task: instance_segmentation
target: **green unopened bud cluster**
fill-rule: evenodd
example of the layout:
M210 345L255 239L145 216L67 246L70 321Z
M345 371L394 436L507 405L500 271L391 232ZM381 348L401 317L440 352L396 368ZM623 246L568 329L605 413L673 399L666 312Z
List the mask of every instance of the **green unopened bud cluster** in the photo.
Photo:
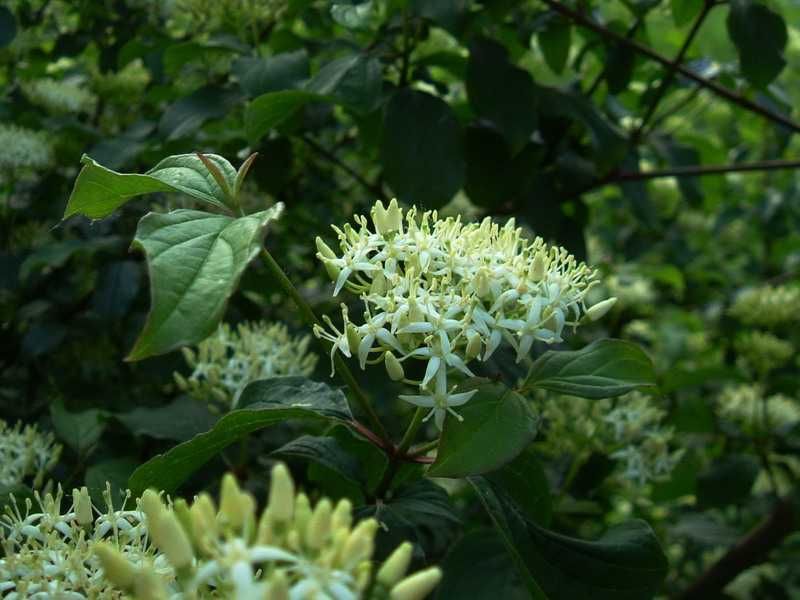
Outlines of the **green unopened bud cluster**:
M25 425L24 429L20 421L12 427L0 419L0 486L13 486L31 480L31 486L35 489L41 488L45 477L58 461L63 447L55 441L54 436L50 433L41 432L35 425Z
M642 486L669 473L682 455L682 451L671 451L670 444L674 432L673 428L661 424L666 412L654 405L651 397L635 392L615 399L604 399L598 400L567 396L558 396L545 399L542 404L543 419L541 449L552 456L572 455L585 457L594 452L605 454L619 462L618 474Z
M300 375L306 376L312 374L317 362L317 356L308 351L310 336L297 337L290 334L286 326L280 323L269 324L263 321L255 323L245 322L239 324L235 330L223 323L214 334L199 344L196 351L186 348L182 350L187 363L193 370L187 379L175 372L175 379L179 386L200 400L212 403L209 408L228 410L235 409L246 386L253 381L277 376Z
M14 126L0 125L0 177L5 170L27 169L36 170L43 169L51 165L54 159L52 145L44 133Z
M174 579L168 582L153 576L153 570L139 565L128 565L112 546L101 546L98 551L108 578L130 597L141 600L159 598L185 599L212 598L273 600L316 599L358 600L370 586L373 599L422 600L435 588L442 574L437 567L406 576L412 549L409 543L401 544L373 576L372 560L378 522L369 518L354 524L351 502L344 499L335 504L323 497L313 508L304 493L295 494L294 484L285 466L279 463L272 469L269 499L266 508L258 515L254 497L241 489L232 475L226 475L222 482L219 508L207 494L198 495L191 504L180 500L167 507L155 492L147 491L140 501L140 508L146 516L151 539L172 569Z
M436 211L419 214L415 207L404 214L395 199L385 207L379 200L371 210L372 229L366 216L355 216L356 226L334 227L339 239L338 252L317 238L318 256L335 285L334 296L344 288L359 295L364 303L363 324L351 321L347 308L342 306L343 327L339 329L325 316L327 328L315 327L315 334L332 342L331 359L336 352L357 357L361 366L384 361L390 378L420 387L420 394L399 396L406 401L429 409L440 429L448 412L459 418L452 408L466 403L475 392L454 394L447 384L447 371L451 368L471 377L473 373L466 364L473 359L487 360L504 340L516 350L518 362L525 358L536 340L547 343L561 342L564 328L603 317L617 300L608 298L589 308L585 304L586 294L595 283L595 272L560 247L548 247L540 237L529 243L512 219L502 227L487 218L480 223L464 224L457 218L439 219ZM403 362L409 359L426 361L425 373L420 381L407 378Z
M67 504L63 490L42 496L36 493L34 500L13 503L0 522L0 544L2 551L0 562L0 597L9 600L28 598L62 598L72 600L121 600L122 596L105 577L101 563L96 553L98 543L109 549L127 565L145 565L159 579L168 583L172 575L164 558L159 556L149 542L143 514L139 511L115 510L108 489L105 494L106 510L102 513L93 508L87 488L73 490L71 506Z
M769 328L797 324L800 320L800 312L796 309L800 304L800 286L792 284L775 286L763 286L745 291L738 297L729 311L730 314L746 324Z
M755 384L741 384L723 388L717 398L717 414L722 418L737 424L749 433L780 427L787 427L800 422L800 407L797 401L781 394L766 395L762 386Z

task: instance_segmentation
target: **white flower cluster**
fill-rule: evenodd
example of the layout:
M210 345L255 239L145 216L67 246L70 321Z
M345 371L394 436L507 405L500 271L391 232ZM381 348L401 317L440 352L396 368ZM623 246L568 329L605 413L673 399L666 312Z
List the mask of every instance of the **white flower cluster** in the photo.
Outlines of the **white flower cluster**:
M420 387L421 395L401 395L402 400L430 409L440 429L448 411L458 418L452 407L466 403L475 392L455 394L447 385L447 370L451 367L468 376L474 375L466 363L476 358L486 361L505 339L517 351L517 362L526 357L534 342L559 343L565 326L577 326L583 311L592 321L608 311L616 299L608 299L587 310L584 301L596 274L561 247L548 247L540 237L529 244L511 219L503 228L487 218L479 224L462 224L458 218L439 220L436 211L419 215L414 207L404 216L395 199L385 208L379 200L371 211L374 232L365 216L356 216L357 229L347 224L342 230L334 226L342 255L338 255L317 237L318 255L335 283L334 296L345 287L361 297L365 307L363 324L353 323L344 304L341 331L325 316L329 330L316 327L315 334L333 343L331 358L337 350L348 357L356 355L361 367L384 360L390 377ZM428 361L422 380L407 379L402 363L409 358Z
M20 422L11 428L5 421L0 420L0 486L12 486L21 483L29 477L33 477L32 487L37 489L42 487L46 474L56 465L62 450L62 446L56 443L52 434L39 431L35 425L25 425L24 429Z
M47 78L35 79L21 84L23 93L29 101L42 107L55 114L67 113L72 114L87 113L94 109L98 99L81 81L73 80L59 80Z
M541 430L545 435L540 447L547 453L554 456L569 454L586 458L593 452L603 453L620 462L621 470L620 475L642 486L649 482L669 473L682 456L682 451L670 451L670 443L674 430L661 424L666 412L653 405L652 398L636 392L614 399L597 400L567 396L560 396L544 399L542 409L544 424Z
M227 324L222 324L214 334L199 344L197 351L186 348L182 349L186 361L193 370L187 380L178 373L173 374L181 390L187 390L201 401L216 401L226 410L232 410L237 407L241 394L250 382L275 376L296 375L308 376L312 373L318 360L317 356L307 351L311 336L297 337L290 335L286 326L280 323L270 324L263 321L257 323L243 322L234 330Z
M787 284L776 286L763 286L745 291L739 295L728 312L745 323L770 328L786 325L795 325L799 318L796 308L800 301L800 286L792 284Z
M0 175L5 175L4 171L10 170L27 169L42 170L53 163L53 148L51 143L44 133L11 125L0 125Z
M723 388L717 399L718 415L725 419L744 426L749 429L760 430L766 428L787 427L800 422L800 402L781 394L766 396L762 386L755 384L741 384Z
M140 501L153 541L170 565L175 579L167 585L150 569L139 564L132 564L112 546L100 545L98 551L108 578L129 596L138 600L219 598L233 600L359 600L373 579L371 560L378 523L370 518L353 525L352 505L345 498L334 505L327 499L320 500L313 509L304 493L295 495L294 484L285 466L278 463L272 471L268 506L258 518L255 498L240 488L230 473L223 478L219 510L207 494L198 495L191 505L179 499L171 507L165 506L155 492L147 491ZM441 570L433 567L406 577L412 554L412 544L402 543L374 575L373 597L394 600L423 600L441 579Z
M101 514L93 508L86 488L73 491L73 503L66 512L62 512L63 491L59 490L56 495L35 496L35 502L27 499L24 512L14 503L0 522L0 543L3 553L0 563L0 597L7 600L59 598L69 600L121 600L122 595L105 579L99 558L95 554L97 542L101 541L113 548L130 563L138 564L144 562L152 566L164 581L168 581L171 576L163 557L157 556L153 547L149 544L143 514L138 511L127 511L114 509L108 490L105 495L108 510Z

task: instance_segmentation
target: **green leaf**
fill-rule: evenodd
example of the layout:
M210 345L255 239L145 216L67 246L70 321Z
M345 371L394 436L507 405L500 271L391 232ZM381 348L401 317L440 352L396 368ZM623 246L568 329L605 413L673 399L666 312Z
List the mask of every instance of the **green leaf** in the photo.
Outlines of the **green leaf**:
M624 91L630 82L633 75L635 54L633 49L627 46L617 45L610 45L606 47L605 60L605 77L609 92L612 94L618 94Z
M20 508L24 508L26 499L29 499L35 502L35 497L33 491L27 486L21 483L10 485L0 485L0 513L6 515L6 508L15 505Z
M221 418L213 429L175 447L166 453L154 457L138 468L131 476L128 485L134 497L138 497L147 487L172 493L193 473L206 462L226 447L244 435L288 419L312 418L316 419L353 420L343 392L298 376L275 378L254 382L246 388L240 401L246 408L230 412Z
M705 0L670 0L670 4L673 20L676 26L681 27L686 24L699 14L705 4Z
M218 418L211 414L205 404L188 395L183 395L167 405L155 407L138 407L128 412L114 415L133 435L145 435L153 438L180 441L185 441L200 433L206 432L213 428Z
M89 250L99 247L97 243L75 238L70 238L62 241L52 243L35 250L21 263L19 270L19 279L24 282L30 275L48 267L51 268L62 268L76 251Z
M306 85L306 91L315 94L335 99L361 113L365 114L374 111L381 101L381 93L382 83L380 62L376 56L361 53L333 60L324 66L320 70Z
M465 173L461 128L458 119L450 107L441 99L421 91L402 89L395 93L387 107L380 142L380 156L386 180L400 201L424 206L428 209L440 208L449 201L462 185Z
M544 469L531 446L527 446L516 458L499 469L483 476L488 480L503 490L516 504L525 518L544 527L549 524L552 512L551 493L549 483Z
M106 506L102 496L108 485L111 490L111 497L113 501L122 500L127 484L128 479L140 463L136 460L125 458L107 460L89 467L86 472L85 482L93 502L97 506Z
M244 57L235 59L231 66L231 73L249 95L253 97L288 89L301 87L309 73L308 55L305 49L295 51L280 53L265 59L252 57Z
M372 0L367 0L369 1L353 5L349 4L334 4L331 8L331 16L337 23L350 30L360 30L364 31L369 30L373 11Z
M517 506L498 488L484 477L469 477L469 481L476 490L534 598L538 600L553 599L591 598L595 600L651 600L660 588L668 569L668 562L649 526L641 520L621 523L608 530L598 541L586 541L568 537L546 530L523 518Z
M88 454L98 440L106 425L107 417L104 412L96 409L91 409L80 412L68 412L60 399L52 402L50 406L51 415L55 427L61 437L77 455L82 456Z
M344 450L336 439L331 437L316 437L308 435L304 435L288 443L271 454L283 457L297 457L316 462L334 471L342 478L352 484L359 486L365 486L367 478L364 470L358 459Z
M18 29L15 17L7 7L0 7L0 48L4 47L10 44L16 37Z
M142 248L147 256L152 292L152 306L143 330L127 360L137 360L201 341L215 330L224 312L229 296L236 290L241 273L260 250L267 224L281 215L284 206L279 203L265 211L237 219L231 217L190 210L178 210L165 214L150 213L140 220L132 247Z
M715 460L706 471L698 475L696 483L697 505L703 508L719 508L742 501L748 497L751 489L759 470L757 458L739 455L728 455Z
M596 399L618 396L640 387L654 387L656 381L652 363L643 350L635 344L617 339L602 339L594 342L579 351L547 351L533 363L525 381L525 386L537 387L558 393Z
M521 580L518 572L508 554L501 538L495 530L487 528L467 533L448 550L442 561L443 578L437 589L436 600L462 600L466 598L473 600L529 600L530 596Z
M428 476L449 477L460 477L492 471L514 459L536 435L537 419L525 398L502 384L474 377L457 386L457 393L479 390L458 412L463 421L448 416L441 436L437 458L428 471Z
M300 90L286 90L270 93L257 97L246 106L244 114L244 129L249 140L254 143L273 128L279 125L289 118L301 107L312 102L328 102L339 103L334 99Z
M538 43L546 62L552 71L559 74L563 72L568 58L571 44L571 33L572 27L569 23L558 21L554 21L549 24L547 28L539 31L537 34Z
M729 35L739 52L741 74L756 88L765 89L783 69L786 64L784 52L787 41L787 31L785 22L780 15L774 12L765 4L748 0L731 0L727 24Z
M168 140L172 140L193 135L208 119L222 119L237 105L244 101L244 96L240 90L213 84L208 84L176 101L165 110L160 119L158 127L159 133Z
M108 320L117 320L124 316L139 291L140 281L140 273L138 264L130 260L115 260L103 266L98 273L97 282L92 302L95 312L102 318Z
M201 159L195 154L181 154L167 157L143 175L117 173L100 165L85 154L80 161L85 165L77 178L63 218L79 213L93 219L100 219L109 215L133 197L154 192L182 192L196 198L224 208L227 202L227 197ZM206 158L213 162L220 170L229 184L233 185L237 173L227 160L217 155L207 153Z
M521 149L529 140L538 123L536 88L529 73L513 64L509 59L505 48L496 42L482 38L475 38L469 45L470 55L465 82L470 103L475 113L492 123L506 138L512 155Z

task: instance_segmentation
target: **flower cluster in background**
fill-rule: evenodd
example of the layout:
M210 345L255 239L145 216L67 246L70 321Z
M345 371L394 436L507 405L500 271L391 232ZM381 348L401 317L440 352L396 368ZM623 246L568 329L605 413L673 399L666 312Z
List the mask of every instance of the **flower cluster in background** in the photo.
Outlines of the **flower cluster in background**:
M363 323L352 322L345 306L341 331L326 317L327 329L315 328L316 335L333 342L331 357L338 351L347 356L356 355L362 369L368 363L385 362L390 377L420 387L420 395L401 395L402 400L430 409L440 429L448 411L458 417L452 407L466 403L474 392L456 393L447 386L447 372L450 367L470 376L474 375L466 363L474 359L488 360L504 339L516 349L518 362L526 357L534 342L560 343L565 326L577 327L583 313L592 320L601 317L613 305L615 298L602 301L587 310L584 297L594 284L595 272L560 247L548 247L540 237L529 243L512 220L502 227L487 218L480 223L464 224L457 218L439 220L436 211L419 215L414 207L404 215L395 199L386 208L378 201L371 212L374 232L365 216L356 216L357 227L334 228L339 238L341 256L317 238L318 255L335 284L334 296L345 287L360 296L364 304ZM410 358L428 361L422 380L407 379L403 363Z
M32 478L32 487L38 489L43 486L45 476L57 463L61 454L62 446L55 442L53 434L39 431L35 425L23 425L18 422L12 427L0 419L0 486L14 486Z
M44 108L54 114L69 113L67 114L87 113L94 109L97 98L82 82L47 78L42 78L25 82L21 85L23 93L29 101Z
M35 501L27 500L23 510L19 503L6 513L0 522L0 545L4 551L0 562L0 596L7 600L27 598L63 598L71 600L118 600L123 596L109 584L104 575L100 560L96 554L96 545L101 540L131 564L145 563L165 582L169 582L171 575L164 558L158 555L149 541L143 514L139 511L127 511L114 508L109 491L105 493L106 509L102 514L93 508L86 487L73 491L73 502L66 511L62 510L63 491L59 490L55 495L35 496Z
M271 324L261 321L257 323L244 322L239 324L235 330L223 323L214 334L199 344L196 351L186 348L182 349L186 361L193 370L187 379L175 372L175 378L179 386L201 401L217 403L208 405L213 410L232 410L237 407L241 394L250 382L276 376L300 375L307 376L313 373L318 357L308 351L310 336L297 337L290 334L286 326L280 323Z
M605 454L619 462L618 475L642 485L668 474L681 458L683 452L671 450L670 445L673 435L673 428L661 424L667 412L654 405L651 397L637 392L633 392L618 398L597 400L568 396L545 397L540 404L543 423L541 429L540 447L543 452L554 457L569 455L585 459L593 452Z
M771 328L783 325L796 324L800 319L800 315L796 308L800 302L800 286L788 284L776 286L762 286L758 288L750 289L740 294L728 312L745 324Z
M327 499L321 499L313 509L304 493L295 494L294 483L284 465L279 463L272 470L268 505L259 518L254 497L240 488L230 473L223 478L219 509L207 494L198 495L191 504L179 499L171 506L165 506L155 492L147 491L140 502L154 544L167 560L175 579L168 583L152 569L136 561L131 561L113 545L99 545L98 552L108 577L123 591L136 599L167 598L182 599L207 598L285 600L291 599L358 600L372 579L374 540L378 524L373 518L354 524L351 503L343 498L335 506ZM429 594L441 578L441 571L435 567L406 576L412 553L412 544L402 543L376 572L372 597L396 600L421 600Z
M765 395L763 387L757 384L741 384L723 388L717 398L717 411L720 417L741 426L749 431L791 426L800 422L800 403L782 394Z
M47 168L54 160L52 145L44 133L14 126L0 125L0 176L5 175L4 171L23 169L32 169L37 170Z

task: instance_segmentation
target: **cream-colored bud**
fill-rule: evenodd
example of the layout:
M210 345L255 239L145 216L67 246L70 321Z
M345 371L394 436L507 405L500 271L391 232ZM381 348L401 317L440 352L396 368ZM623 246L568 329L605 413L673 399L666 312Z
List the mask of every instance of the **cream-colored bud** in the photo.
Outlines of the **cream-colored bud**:
M409 296L408 301L409 312L409 316L410 322L415 323L423 322L425 320L423 311L417 302L415 296Z
M398 232L402 231L402 212L399 207L398 203L396 199L392 199L386 211L385 223L386 231L389 232Z
M361 337L355 327L352 323L348 323L345 329L348 345L350 352L354 354L358 351L358 348L361 342Z
M316 246L320 256L324 259L335 259L338 257L336 255L326 243L318 236L316 239Z
M408 570L411 562L413 551L413 545L406 541L396 548L380 568L377 573L376 578L377 583L388 589L391 588L403 578Z
M384 355L386 370L392 380L396 381L400 381L404 379L405 375L403 367L400 361L396 358L392 352L386 351Z
M538 251L535 255L529 271L529 278L534 282L540 282L544 276L545 270L545 255L543 251Z
M151 489L147 489L143 494L139 501L139 509L146 515L148 522L157 521L166 509L163 504L158 493Z
M441 570L437 567L434 567L415 573L402 580L396 585L392 589L389 596L390 600L423 600L438 584L442 576Z
M324 264L326 271L328 275L332 281L336 282L342 270L331 262L325 262Z
M271 521L278 523L283 523L291 521L294 516L294 509L295 491L294 482L285 464L280 461L273 466L271 473L271 482L268 501L271 512Z
M617 297L612 297L595 304L586 311L585 315L589 320L593 322L598 320L607 314L617 302Z
M381 295L385 294L387 289L387 285L386 278L383 271L376 271L371 281L369 290L369 294L374 294Z
M305 493L302 492L297 494L295 501L295 511L293 523L294 529L298 531L301 535L305 534L306 529L312 515L312 512L309 500Z
M264 600L290 600L290 596L289 583L284 572L280 570L276 570L270 577L270 581L269 586L265 595Z
M332 505L330 500L324 498L319 501L312 514L305 534L305 541L307 546L313 549L320 549L331 532L330 527L332 515Z
M94 522L93 510L90 497L87 489L85 486L79 489L73 489L73 505L75 514L77 521L80 525L88 525Z
M188 535L181 525L176 516L170 510L166 510L153 522L148 521L148 530L155 544L162 552L173 567L178 571L192 567L194 555Z
M346 235L347 240L352 244L358 243L360 236L358 232L349 224L345 224L343 228Z
M345 569L350 569L354 567L362 561L371 557L374 551L374 540L378 525L376 519L365 519L358 524L351 532L346 542L341 556L340 563Z
M134 592L133 596L138 600L168 600L169 596L165 587L160 577L147 566L138 573L134 585Z
M228 527L235 532L241 532L254 518L255 500L246 492L241 490L234 475L226 472L222 481L220 497L220 510L217 516L218 523L223 527Z
M465 351L468 358L471 359L477 358L479 356L482 346L482 339L479 333L477 331L472 333L470 337Z
M175 371L173 374L173 377L178 387L182 391L186 391L188 388L188 383L186 380L179 372Z
M353 506L351 501L346 498L342 498L337 503L333 512L331 524L332 531L337 531L341 529L345 529L349 530L352 524L352 514Z
M473 286L476 294L481 298L487 297L491 291L488 274L484 268L480 268L476 273L473 280Z
M388 232L386 225L386 210L379 199L375 204L370 212L375 228L376 232L382 235Z
M136 576L133 566L113 547L107 543L103 542L99 542L94 545L94 551L100 561L105 577L116 587L125 592L131 592L133 587Z

